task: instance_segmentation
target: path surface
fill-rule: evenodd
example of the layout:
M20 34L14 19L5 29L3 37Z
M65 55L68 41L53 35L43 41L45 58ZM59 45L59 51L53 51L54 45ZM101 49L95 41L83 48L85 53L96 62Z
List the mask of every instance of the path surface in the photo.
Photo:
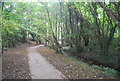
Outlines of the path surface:
M63 75L60 73L62 72L60 72L54 67L43 57L37 52L36 48L41 46L43 45L38 45L36 46L31 47L27 50L29 51L28 57L29 59L29 63L31 75L32 80L33 79L62 79Z

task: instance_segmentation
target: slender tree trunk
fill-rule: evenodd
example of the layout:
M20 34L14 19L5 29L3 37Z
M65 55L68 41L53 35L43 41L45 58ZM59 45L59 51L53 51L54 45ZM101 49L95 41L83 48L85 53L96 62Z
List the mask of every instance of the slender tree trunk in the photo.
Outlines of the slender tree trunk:
M49 10L48 9L47 5L43 3L46 9L47 13L50 26L52 34L52 36L54 40L55 45L53 44L57 51L57 52L61 52L61 48L56 36L55 35L53 31L52 22L50 18Z
M73 32L72 23L72 12L70 7L69 10L69 17L70 29L70 34L74 33ZM70 37L70 44L72 48L73 41L73 37Z
M2 45L2 55L3 53L4 48L3 41L3 37L1 35ZM2 2L2 11L3 13L4 3L4 2ZM2 25L0 26L3 26L3 22L1 23Z
M108 53L109 45L107 45L107 41L105 40L104 40L101 45L101 53L104 55L108 55Z

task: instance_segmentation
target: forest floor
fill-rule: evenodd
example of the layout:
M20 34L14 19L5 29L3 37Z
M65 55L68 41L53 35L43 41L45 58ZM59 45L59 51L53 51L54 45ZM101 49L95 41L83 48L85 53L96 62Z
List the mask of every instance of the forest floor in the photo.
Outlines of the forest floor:
M28 60L27 54L28 54L27 50L26 49L34 45L34 43L30 44L24 43L26 44L20 44L22 45L15 47L17 48L10 48L6 51L4 51L4 53L2 57L2 75L3 79L30 79L31 77L29 69Z
M56 51L47 47L43 46L39 46L34 48L35 49L37 54L39 57L37 57L36 55L34 59L32 58L34 61L36 58L37 65L39 68L35 68L37 73L37 69L40 69L40 66L38 64L41 61L37 62L38 58L41 56L43 57L40 57L46 61L45 64L48 64L47 68L46 69L50 68L51 67L54 68L60 72L66 77L63 78L74 79L105 79L103 78L107 79L112 78L114 77L106 77L102 76L103 71L101 70L95 69L88 65L88 64L76 59L72 57L66 56L65 55L56 53ZM31 79L34 73L34 71L32 75L31 67L32 69L31 64L33 61L30 64L30 61L29 61L31 57L30 55L29 57L30 51L28 50L31 50L31 53L34 54L34 50L29 48L34 47L35 44L33 43L31 44L20 44L22 45L15 47L17 48L11 48L4 52L3 56L2 57L2 66L3 78L6 79ZM36 65L33 64L32 66L35 67ZM50 65L51 63L50 67L49 67L49 63Z
M50 63L57 69L61 72L62 72L63 76L64 74L66 78L71 79L114 79L114 77L108 76L104 76L104 74L105 72L100 69L96 68L94 68L90 66L86 63L82 61L76 59L76 58L62 54L60 54L56 53L56 51L47 47L43 47L45 46L37 48L37 50L41 55L47 59L48 62L49 60L49 64Z

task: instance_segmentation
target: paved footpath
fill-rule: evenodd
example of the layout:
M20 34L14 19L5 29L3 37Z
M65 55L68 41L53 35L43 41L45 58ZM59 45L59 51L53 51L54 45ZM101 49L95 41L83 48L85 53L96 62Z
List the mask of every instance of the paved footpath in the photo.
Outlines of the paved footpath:
M36 48L41 46L43 45L39 45L31 47L28 49L29 53L28 55L29 61L29 66L32 80L33 79L64 79L62 78L63 76L61 72L60 72L54 67L42 56L37 52Z

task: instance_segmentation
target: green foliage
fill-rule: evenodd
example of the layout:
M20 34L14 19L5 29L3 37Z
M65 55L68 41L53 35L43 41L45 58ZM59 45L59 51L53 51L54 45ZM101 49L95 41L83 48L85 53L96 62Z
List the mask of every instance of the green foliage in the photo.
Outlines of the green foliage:
M37 41L35 42L41 41L47 45L52 48L55 48L58 52L63 51L61 48L64 46L70 46L72 47L68 50L79 52L80 53L85 51L86 52L94 52L97 54L86 55L86 58L91 59L91 58L95 60L99 61L102 63L107 63L112 65L115 66L117 62L113 59L116 59L116 55L118 54L118 49L120 48L119 35L120 37L119 29L110 17L106 12L100 5L95 3L79 2L74 2L68 3L64 2L56 3L40 3L24 2L26 3L20 2L4 2L4 4L2 12L2 20L0 20L2 27L2 32L1 30L2 35L3 47L8 46L12 44L18 44L22 42L27 42L28 40L32 40ZM105 3L104 5L113 11L116 16L117 17L118 17L117 12L118 14L117 6L119 6L118 3ZM114 74L113 70L109 69L104 70L108 73L110 73ZM106 55L110 56L111 52L112 53L116 53L111 55L111 57L105 57ZM85 55L86 54L82 55L85 56ZM106 73L105 74L107 77Z
M102 71L102 73L100 75L104 77L113 77L113 76L117 78L119 78L118 73L116 70L106 67L102 66L92 65L91 67L95 69L98 69Z

